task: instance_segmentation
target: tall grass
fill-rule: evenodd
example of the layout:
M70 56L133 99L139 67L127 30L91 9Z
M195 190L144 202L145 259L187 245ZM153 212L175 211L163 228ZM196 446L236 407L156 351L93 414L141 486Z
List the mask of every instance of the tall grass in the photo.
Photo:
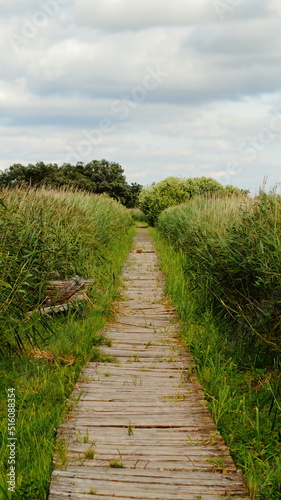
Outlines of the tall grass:
M231 340L248 344L257 357L264 362L267 355L269 364L273 362L276 352L281 352L281 323L280 319L281 297L281 247L280 243L281 233L281 197L263 194L254 200L242 198L193 199L189 204L166 210L159 218L158 228L167 240L186 255L186 271L192 279L195 286L199 286L204 293L207 301L234 320L237 329Z
M7 352L22 350L27 339L32 343L36 342L36 336L39 332L28 312L39 307L44 299L47 282L53 274L61 279L79 274L86 278L94 277L93 266L98 266L100 261L106 258L110 245L121 236L131 223L131 219L125 208L108 198L63 190L59 191L42 188L37 190L33 189L26 190L22 189L6 190L1 192L0 218L1 224L0 244L1 250L0 285L0 351Z
M66 401L72 391L82 367L90 360L110 361L98 348L105 340L101 331L107 320L112 318L115 312L111 302L117 297L118 278L124 261L130 248L134 231L128 211L116 202L106 197L63 191L47 190L43 188L38 190L25 190L2 191L1 196L3 203L1 209L2 230L1 235L1 299L0 402L0 498L35 500L47 500L48 488L53 465L52 460L55 453L60 451L60 442L55 442L56 430L66 410ZM42 302L47 279L51 272L62 278L80 274L87 278L95 278L95 284L88 292L89 301L82 304L65 315L44 318L37 314L29 315L29 311L37 308ZM7 474L9 470L8 457L7 395L9 388L16 388L16 493L8 492Z

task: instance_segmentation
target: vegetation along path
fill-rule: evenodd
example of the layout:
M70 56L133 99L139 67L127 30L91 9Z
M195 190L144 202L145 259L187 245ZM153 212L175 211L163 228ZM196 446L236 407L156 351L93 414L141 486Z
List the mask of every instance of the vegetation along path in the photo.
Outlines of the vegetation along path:
M147 230L139 228L132 251L123 272L125 287L116 322L107 326L105 332L110 344L103 350L116 359L110 363L91 363L85 367L74 392L78 401L72 412L59 428L61 466L57 465L52 477L49 500L91 498L106 500L116 498L120 500L146 499L176 500L209 500L225 498L238 499L247 498L242 475L236 468L205 404L202 391L193 373L194 362L180 342L176 320L173 310L166 303L163 296L164 277L160 270L154 246ZM68 443L64 452L63 442Z

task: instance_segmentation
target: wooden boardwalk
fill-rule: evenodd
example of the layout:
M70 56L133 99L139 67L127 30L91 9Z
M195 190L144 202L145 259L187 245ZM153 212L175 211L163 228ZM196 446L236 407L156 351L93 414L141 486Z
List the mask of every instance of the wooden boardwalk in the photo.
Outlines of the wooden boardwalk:
M117 359L111 363L91 363L84 368L75 390L76 396L81 396L72 413L59 429L59 438L68 444L63 468L57 465L52 475L49 500L69 499L126 500L219 500L223 498L236 499L248 498L241 473L237 471L206 407L202 391L193 374L194 361L178 340L178 326L172 309L168 307L163 297L164 278L159 268L155 250L147 230L139 228L135 241L135 245L124 269L124 301L119 302L119 314L115 323L105 328L106 337L111 340L111 347L103 347L104 351Z

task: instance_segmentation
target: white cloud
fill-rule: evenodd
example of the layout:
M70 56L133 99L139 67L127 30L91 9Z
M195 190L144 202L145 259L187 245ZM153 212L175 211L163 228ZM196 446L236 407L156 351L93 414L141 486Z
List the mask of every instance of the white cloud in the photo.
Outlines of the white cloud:
M0 43L3 49L0 53L1 74L0 87L0 119L1 147L0 168L5 168L15 162L27 163L42 160L63 163L71 149L77 155L80 141L86 141L85 131L94 137L106 119L111 121L110 132L102 133L102 140L83 147L87 153L82 159L86 161L103 158L121 163L125 170L129 180L148 183L168 175L213 175L245 187L259 185L266 174L271 178L281 181L279 158L279 135L275 135L251 162L239 152L239 145L249 137L258 134L280 108L281 51L280 6L276 0L243 0L225 13L225 19L221 21L215 8L215 0L178 0L172 3L167 0L101 0L97 3L86 0L32 0L25 2L10 0L9 4L0 0L3 15L0 21ZM11 33L22 36L26 19L36 27L34 33L17 51L10 42ZM56 15L50 14L41 27L36 26L36 15L47 3ZM230 162L242 164L239 174L228 166Z
M90 3L88 0L77 0L75 4L76 19L79 23L92 26L96 28L117 29L126 29L131 30L145 27L164 26L178 25L179 26L186 26L195 24L199 22L217 21L217 15L213 5L209 0L175 0L171 2L160 0L141 0L105 0L101 2Z
M113 30L131 30L140 29L144 27L165 26L188 26L200 24L225 22L269 16L275 11L273 3L265 4L264 0L241 0L236 6L231 7L231 2L227 0L223 2L216 0L175 0L171 2L160 0L143 0L140 2L137 0L105 0L93 3L88 0L76 0L75 5L76 21L80 24L102 29ZM218 4L225 4L226 8L220 9Z

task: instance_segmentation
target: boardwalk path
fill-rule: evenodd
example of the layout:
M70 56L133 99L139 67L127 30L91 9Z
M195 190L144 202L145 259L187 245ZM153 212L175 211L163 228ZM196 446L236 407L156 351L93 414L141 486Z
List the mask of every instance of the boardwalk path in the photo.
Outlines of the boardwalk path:
M104 364L91 363L84 369L74 392L83 394L70 419L64 422L59 429L60 438L68 441L67 462L63 470L54 470L52 478L49 500L57 500L65 498L77 499L162 500L212 500L224 498L239 499L246 498L242 477L235 467L205 405L202 392L198 383L192 376L192 359L181 345L177 336L177 326L172 310L168 308L163 299L163 275L159 269L154 247L147 230L139 229L135 240L136 244L131 253L124 271L125 287L116 323L106 326L106 336L112 340L112 345L102 349L116 358L116 362ZM114 458L120 464L122 459L124 468L109 467L110 463ZM135 249L142 249L142 253L137 253Z

